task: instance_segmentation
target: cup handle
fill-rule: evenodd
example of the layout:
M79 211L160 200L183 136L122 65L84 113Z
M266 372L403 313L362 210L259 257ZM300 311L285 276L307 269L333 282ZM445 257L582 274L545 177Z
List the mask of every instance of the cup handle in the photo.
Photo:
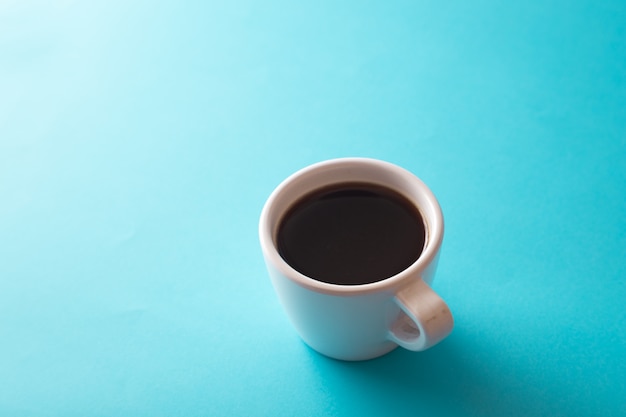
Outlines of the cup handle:
M448 336L452 330L454 322L451 312L444 300L435 293L423 279L419 279L395 293L394 301L404 313L392 324L389 338L403 348L414 351L420 351L430 348Z

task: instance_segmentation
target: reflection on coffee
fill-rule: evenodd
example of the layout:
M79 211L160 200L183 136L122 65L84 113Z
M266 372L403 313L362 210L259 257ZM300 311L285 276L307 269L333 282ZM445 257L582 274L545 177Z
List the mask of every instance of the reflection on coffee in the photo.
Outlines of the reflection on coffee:
M367 183L341 183L318 189L304 196L289 209L280 222L277 237L278 250L283 259L297 271L315 280L342 285L355 285L371 283L386 279L404 270L418 259L424 248L426 236L424 221L418 209L403 195L386 187Z

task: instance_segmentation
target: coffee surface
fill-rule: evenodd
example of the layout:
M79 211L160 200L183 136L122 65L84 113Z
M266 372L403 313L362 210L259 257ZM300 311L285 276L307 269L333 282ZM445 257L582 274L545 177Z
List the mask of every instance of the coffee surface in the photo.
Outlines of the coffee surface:
M304 196L291 207L280 222L277 237L278 251L285 261L302 274L319 281L343 285L356 285L370 283L386 279L404 270L418 259L424 247L426 235L424 221L418 209L401 194L385 187L366 183L342 183L316 190Z

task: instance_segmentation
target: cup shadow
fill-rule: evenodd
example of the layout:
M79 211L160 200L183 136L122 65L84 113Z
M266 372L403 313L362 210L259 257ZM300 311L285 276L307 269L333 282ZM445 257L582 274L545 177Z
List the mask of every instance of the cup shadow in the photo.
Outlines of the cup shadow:
M550 387L541 385L541 381L536 381L530 386L518 381L515 371L500 362L487 363L473 352L482 347L469 337L457 334L449 337L438 345L424 352L416 353L399 348L383 357L363 362L344 362L328 358L311 351L316 357L315 361L320 377L326 379L325 384L332 393L336 408L350 409L348 402L358 399L366 404L369 410L382 412L388 415L416 415L511 416L571 415L576 406L570 402L568 406L562 406L560 401L553 401L558 394L554 392L546 394Z

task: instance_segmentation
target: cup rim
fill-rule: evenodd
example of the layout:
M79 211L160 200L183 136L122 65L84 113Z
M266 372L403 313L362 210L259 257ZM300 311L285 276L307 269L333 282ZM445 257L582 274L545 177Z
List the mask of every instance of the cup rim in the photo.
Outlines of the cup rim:
M427 267L436 260L443 238L444 223L441 208L436 198L428 186L415 175L409 171L395 164L377 159L361 157L346 157L326 160L312 164L295 172L282 181L273 191L264 204L259 221L259 235L262 251L268 267L276 268L281 274L297 284L314 291L326 294L343 295L354 295L378 292L395 289L423 274ZM408 267L397 274L382 280L370 283L354 285L346 285L334 284L316 280L301 273L287 263L280 255L274 241L271 219L276 201L293 182L305 176L315 175L316 172L341 165L356 165L375 166L410 181L426 199L431 209L427 219L425 213L421 211L428 223L428 237L424 250L416 261Z

